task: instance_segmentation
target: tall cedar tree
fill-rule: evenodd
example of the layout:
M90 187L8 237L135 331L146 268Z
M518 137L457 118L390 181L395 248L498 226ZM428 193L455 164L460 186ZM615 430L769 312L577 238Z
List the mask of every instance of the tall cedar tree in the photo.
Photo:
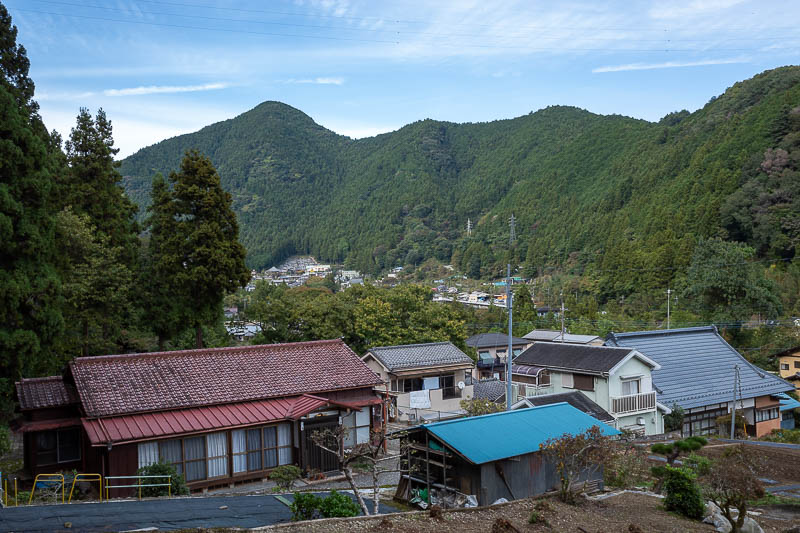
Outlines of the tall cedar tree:
M120 183L119 163L113 160L118 151L114 146L111 123L101 108L94 119L86 108L81 108L65 146L68 169L65 177L62 198L66 210L71 211L62 216L77 228L73 236L64 235L62 255L65 259L62 269L62 278L67 289L67 322L73 329L65 339L63 351L73 355L78 347L71 340L78 339L81 356L97 355L122 349L122 331L134 321L130 295L131 283L138 259L138 229L134 218L137 208L125 195Z
M110 246L123 248L126 265L132 268L137 258L138 242L137 238L138 228L134 217L138 208L124 193L121 183L122 177L118 170L120 163L113 159L120 150L114 147L111 123L101 108L94 119L86 108L81 108L76 120L76 126L72 128L69 140L65 143L65 147L69 169L64 195L65 205L69 205L78 214L86 214L98 232L108 235Z
M238 240L239 229L235 214L232 209L232 196L221 188L219 175L209 159L194 149L186 153L182 161L180 173L171 172L169 179L173 184L175 230L165 243L173 265L180 265L175 279L177 290L184 295L187 314L196 331L196 347L203 347L202 326L213 322L220 316L223 299L226 294L246 285L250 278L250 273L245 264L246 249Z
M0 5L0 418L9 415L14 381L22 376L53 371L55 363L50 359L50 347L61 330L63 320L59 309L60 285L55 267L56 257L54 213L52 203L58 159L54 155L55 142L47 133L37 111L39 106L33 101L34 83L28 76L29 63L24 47L16 44L17 31L6 8Z
M167 340L178 334L184 321L182 314L182 298L177 297L179 291L174 279L180 268L180 264L170 260L175 256L167 247L167 241L176 231L176 224L172 194L164 177L159 172L152 181L152 203L148 210L149 214L146 224L149 231L149 237L143 258L140 273L142 280L141 286L145 288L143 308L145 312L147 322L158 338L158 350L163 351Z

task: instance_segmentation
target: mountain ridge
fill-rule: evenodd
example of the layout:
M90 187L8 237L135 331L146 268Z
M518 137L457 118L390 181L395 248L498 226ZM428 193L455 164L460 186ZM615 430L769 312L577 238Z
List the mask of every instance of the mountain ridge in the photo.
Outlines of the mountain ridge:
M208 154L220 172L224 187L232 193L250 266L265 268L294 253L312 253L327 261L343 262L370 273L399 264L418 264L429 258L453 263L476 276L500 275L504 262L512 260L531 272L553 265L601 269L624 251L637 255L643 250L672 257L669 267L681 270L687 262L667 252L668 246L689 254L698 238L716 236L741 239L758 248L760 254L785 256L789 249L755 242L727 221L726 201L749 180L764 180L759 170L766 150L788 144L787 153L792 153L793 134L800 128L793 110L800 105L800 66L778 67L737 83L693 113L678 110L654 122L618 115L600 115L572 106L551 106L515 118L475 123L442 122L429 119L412 122L395 131L357 140L331 132L301 111L280 102L266 101L241 115L143 149L121 162L126 190L138 204L145 205L152 174L177 168L184 150L195 147ZM518 243L509 247L507 219L513 212L517 218ZM473 220L474 234L466 236L466 219Z

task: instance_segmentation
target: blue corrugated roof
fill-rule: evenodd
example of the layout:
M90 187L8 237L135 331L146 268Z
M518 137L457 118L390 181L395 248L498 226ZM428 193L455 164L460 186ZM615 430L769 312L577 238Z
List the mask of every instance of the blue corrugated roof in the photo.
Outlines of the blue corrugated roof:
M538 451L541 444L552 438L558 438L566 433L573 434L583 433L592 426L599 426L604 435L619 435L619 431L564 402L554 404L487 415L457 419L418 426L429 431L472 463L480 464Z
M781 393L774 396L779 398L780 407L780 411L792 410L800 407L800 401L796 400L788 395L789 394Z
M734 365L738 364L740 369L742 397L747 398L776 394L794 389L791 384L752 365L724 340L713 326L610 334L605 344L634 348L662 366L652 372L653 383L662 391L658 402L671 407L675 403L686 409L731 401L733 396Z

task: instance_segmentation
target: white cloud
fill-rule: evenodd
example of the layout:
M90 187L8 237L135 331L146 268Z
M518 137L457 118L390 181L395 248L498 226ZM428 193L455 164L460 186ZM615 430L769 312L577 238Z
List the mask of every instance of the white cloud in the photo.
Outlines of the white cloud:
M650 70L657 69L691 67L715 65L733 64L746 63L750 61L749 58L741 58L715 59L692 61L673 61L658 63L635 63L620 65L599 67L592 70L593 73L620 72L625 71Z
M131 88L119 89L108 89L103 91L104 96L133 96L157 94L179 93L205 91L223 89L230 86L226 83L208 83L210 84L178 86L143 86Z
M687 3L682 4L679 2L666 2L653 7L648 14L652 17L659 19L673 19L704 15L715 12L719 12L728 9L744 2L746 0L692 0Z
M343 85L345 81L343 77L315 77L317 78L289 79L285 80L285 83L296 84L309 84L332 85Z

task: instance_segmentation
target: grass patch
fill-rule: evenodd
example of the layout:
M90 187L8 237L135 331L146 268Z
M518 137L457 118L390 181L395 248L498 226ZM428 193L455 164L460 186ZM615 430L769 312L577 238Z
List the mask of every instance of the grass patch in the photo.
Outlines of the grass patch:
M758 506L781 505L788 505L800 507L800 499L783 496L767 493L765 496L759 499L748 502L748 507Z

